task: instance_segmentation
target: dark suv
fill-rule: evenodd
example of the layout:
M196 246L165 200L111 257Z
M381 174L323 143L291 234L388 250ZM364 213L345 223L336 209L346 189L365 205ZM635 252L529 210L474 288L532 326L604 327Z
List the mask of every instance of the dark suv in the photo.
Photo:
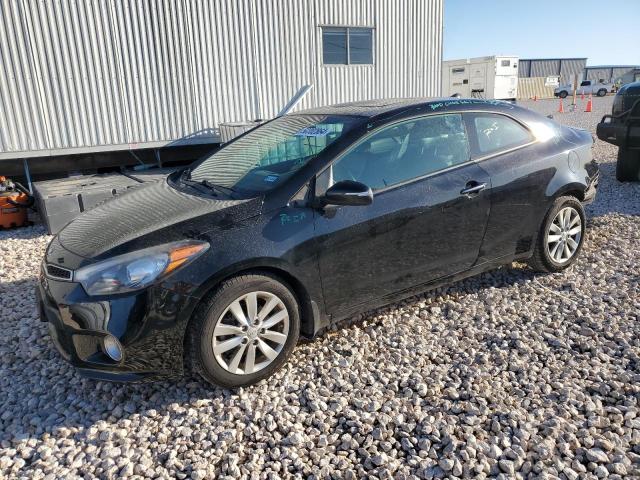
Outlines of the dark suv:
M640 181L640 82L623 85L615 96L611 115L605 115L597 126L597 136L602 140L619 147L616 170L616 176L619 181Z

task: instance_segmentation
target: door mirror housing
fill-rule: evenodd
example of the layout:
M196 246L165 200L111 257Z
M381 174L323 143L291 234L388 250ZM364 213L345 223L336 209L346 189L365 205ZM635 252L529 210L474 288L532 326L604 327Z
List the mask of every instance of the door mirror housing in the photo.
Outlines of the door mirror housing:
M326 190L324 195L318 199L322 205L334 205L357 206L370 205L373 201L373 193L370 187L360 182L349 180L344 180L336 183Z

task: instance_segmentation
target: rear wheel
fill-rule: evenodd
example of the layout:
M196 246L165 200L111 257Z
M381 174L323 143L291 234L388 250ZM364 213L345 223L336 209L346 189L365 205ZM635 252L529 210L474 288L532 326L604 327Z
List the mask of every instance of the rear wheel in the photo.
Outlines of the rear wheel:
M238 276L225 281L205 302L195 314L188 331L187 359L192 369L210 383L229 388L235 388L253 384L269 376L282 366L298 341L300 326L299 306L290 288L281 280L266 274Z
M607 91L606 89L601 89L597 91L597 95L598 97L602 97L606 95Z
M640 150L630 150L619 148L616 166L616 179L621 182L632 181L640 181Z
M564 99L565 98L568 96L568 92L566 91L561 91L559 94L560 98Z
M557 199L549 210L540 230L533 255L529 261L529 265L535 270L545 272L558 272L564 270L574 263L578 256L584 242L586 221L582 204L574 197L564 196Z

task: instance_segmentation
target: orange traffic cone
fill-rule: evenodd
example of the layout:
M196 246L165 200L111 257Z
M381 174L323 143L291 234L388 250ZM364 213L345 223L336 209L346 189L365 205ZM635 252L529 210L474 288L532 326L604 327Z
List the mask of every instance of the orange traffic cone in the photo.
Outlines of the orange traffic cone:
M582 90L581 93L581 100L584 100L585 96L584 95L584 90Z
M560 99L558 113L564 113L564 110L563 101L564 100Z
M590 93L589 98L589 99L587 103L585 112L592 112L592 96Z
M537 101L537 95L534 95L534 96L533 100L536 101Z

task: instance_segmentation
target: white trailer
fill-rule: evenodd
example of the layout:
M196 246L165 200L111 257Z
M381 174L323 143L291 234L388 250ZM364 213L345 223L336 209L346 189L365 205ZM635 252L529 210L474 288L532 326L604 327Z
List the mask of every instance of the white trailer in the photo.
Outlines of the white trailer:
M471 98L498 99L515 101L517 97L518 73L518 64L519 58L515 56L487 56L475 58L443 61L442 66L442 95L447 96L458 95L462 97Z

